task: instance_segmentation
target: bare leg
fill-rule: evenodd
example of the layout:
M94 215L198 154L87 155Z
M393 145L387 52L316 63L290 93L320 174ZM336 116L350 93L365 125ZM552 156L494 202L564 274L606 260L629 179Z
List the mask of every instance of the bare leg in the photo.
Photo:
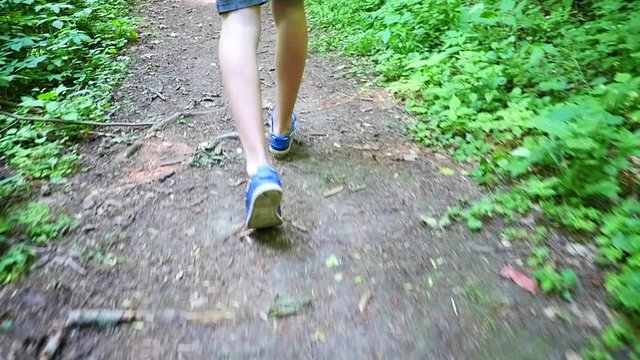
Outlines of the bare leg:
M246 164L248 176L254 175L259 167L268 164L268 160L261 109L261 95L258 70L257 49L261 31L260 14L260 8L258 6L233 11L222 15L222 29L219 44L219 56L225 91L230 103L232 115L236 124L246 156L247 164Z
M276 85L277 93L274 131L276 135L285 135L291 127L292 115L297 98L304 70L306 60L308 40L307 25L303 0L290 0L284 1L272 0L272 9L277 31L276 48Z

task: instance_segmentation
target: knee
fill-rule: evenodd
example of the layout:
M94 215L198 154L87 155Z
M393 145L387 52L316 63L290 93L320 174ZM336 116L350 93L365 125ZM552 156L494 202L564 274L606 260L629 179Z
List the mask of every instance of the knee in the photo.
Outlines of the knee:
M292 16L296 17L305 16L304 0L272 0L272 5L274 20L277 24L281 20Z

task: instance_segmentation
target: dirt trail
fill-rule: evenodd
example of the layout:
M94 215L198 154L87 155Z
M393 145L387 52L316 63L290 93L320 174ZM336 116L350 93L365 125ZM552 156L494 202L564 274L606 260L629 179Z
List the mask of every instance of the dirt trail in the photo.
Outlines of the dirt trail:
M541 295L533 297L498 275L501 265L527 259L526 250L501 248L498 227L474 235L458 224L438 231L421 224L420 215L439 216L463 197L480 193L449 159L413 145L402 131L409 118L384 92L340 76L343 65L311 56L298 107L300 135L291 157L275 163L282 175L286 191L283 209L287 222L282 229L244 236L234 232L243 215L244 174L235 139L223 142L224 163L210 168L190 166L186 163L198 145L234 128L223 98L216 53L219 24L214 2L156 0L141 6L140 14L150 20L138 47L131 50L131 72L116 96L118 108L114 121L146 121L155 116L165 117L183 109L211 112L169 125L124 164L113 161L125 145L106 146L111 139L97 138L85 145L84 170L66 185L43 198L80 217L83 223L45 256L69 255L88 272L84 275L70 267L48 262L21 283L5 286L0 292L4 312L14 319L13 329L0 340L0 358L28 358L31 350L64 319L71 308L119 308L125 304L138 309L224 310L233 317L214 326L146 321L142 330L123 325L113 328L86 328L69 332L60 359L252 359L256 358L371 359L561 359L568 350L579 347L600 325L594 314L602 315L599 306L582 293L573 306ZM269 16L265 16L260 54L265 103L274 98L273 27ZM277 294L312 298L312 304L297 315L278 319L265 318ZM573 325L545 317L543 309L552 306L574 319ZM453 176L444 176L439 170L443 167L457 168ZM326 192L341 186L343 190L328 198Z

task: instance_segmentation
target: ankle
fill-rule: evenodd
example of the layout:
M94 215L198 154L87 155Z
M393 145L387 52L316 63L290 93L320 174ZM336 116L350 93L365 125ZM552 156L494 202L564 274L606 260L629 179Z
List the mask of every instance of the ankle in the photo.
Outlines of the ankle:
M291 131L293 119L292 121L293 114L289 114L284 116L276 110L273 116L273 130L275 135L282 136L287 134Z
M251 163L247 162L246 169L248 177L252 177L257 174L258 169L261 167L266 166L270 166L269 162L264 161L266 162L257 162Z

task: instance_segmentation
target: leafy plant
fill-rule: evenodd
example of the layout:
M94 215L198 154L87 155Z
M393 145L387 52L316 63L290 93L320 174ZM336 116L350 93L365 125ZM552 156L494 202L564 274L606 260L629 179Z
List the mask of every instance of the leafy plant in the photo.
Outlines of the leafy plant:
M314 45L316 49L349 56L365 56L379 80L404 101L417 120L410 128L415 139L428 146L444 148L461 161L473 160L478 165L471 176L486 186L502 186L492 195L449 211L447 218L463 220L474 231L482 230L485 219L501 217L512 223L522 215L534 211L537 218L584 240L595 237L600 250L599 261L608 273L605 284L614 305L626 314L624 332L614 326L610 332L626 339L622 344L638 350L640 320L638 314L640 267L637 193L640 189L640 72L640 28L636 19L640 17L640 2L618 0L574 1L491 0L486 2L389 0L359 0L347 2L336 0L308 0L310 16L318 34ZM576 279L572 271L556 271L550 260L552 254L544 245L547 233L545 228L528 239L538 245L533 250L531 262L545 288L568 297ZM506 238L521 238L516 230L506 230Z
M9 166L9 176L0 180L0 281L11 281L25 271L32 256L27 245L44 243L58 237L69 224L69 218L63 217L55 218L47 205L38 203L19 204L29 197L28 191L36 181L59 182L72 173L79 158L74 142L82 138L88 129L78 126L64 126L16 121L15 116L35 116L68 120L102 121L110 107L111 91L122 77L127 61L120 53L128 43L137 39L134 20L130 17L130 4L124 0L69 0L54 2L43 0L12 0L0 2L0 96L3 100L0 105L4 114L0 114L0 164Z
M45 203L32 202L23 207L19 208L13 215L9 217L9 224L14 228L19 227L23 228L24 232L33 243L43 243L55 239L71 222L69 218L63 216L56 220L52 216L50 207Z
M534 276L540 283L540 287L544 293L559 293L565 300L570 301L572 300L571 289L577 284L578 280L577 275L571 269L563 269L559 272L551 265L547 265L535 272Z
M0 259L0 282L9 282L17 278L27 271L28 263L30 259L34 254L34 253L22 244L17 244L10 248Z

